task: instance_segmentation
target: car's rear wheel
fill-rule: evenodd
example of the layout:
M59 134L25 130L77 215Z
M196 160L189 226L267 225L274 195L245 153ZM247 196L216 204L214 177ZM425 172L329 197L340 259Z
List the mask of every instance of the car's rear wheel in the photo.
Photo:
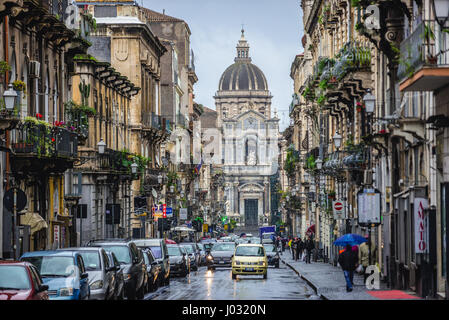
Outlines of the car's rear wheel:
M267 279L267 274L266 272L263 276L263 279Z
M236 274L232 273L232 279L236 279Z

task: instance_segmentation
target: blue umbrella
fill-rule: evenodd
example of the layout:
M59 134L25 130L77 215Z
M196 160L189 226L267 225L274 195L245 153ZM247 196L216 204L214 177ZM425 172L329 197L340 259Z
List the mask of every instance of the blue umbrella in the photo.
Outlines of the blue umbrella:
M345 235L339 238L335 241L334 240L334 245L341 246L345 246L348 244L353 245L357 245L367 241L367 239L357 234L345 234Z

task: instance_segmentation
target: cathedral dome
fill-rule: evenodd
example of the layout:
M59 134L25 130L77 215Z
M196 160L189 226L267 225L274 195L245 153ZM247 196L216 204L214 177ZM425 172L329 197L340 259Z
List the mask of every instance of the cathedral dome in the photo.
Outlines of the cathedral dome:
M268 86L266 78L262 71L255 65L251 63L251 59L249 56L249 46L244 37L244 30L242 30L242 36L237 46L237 56L235 59L235 63L228 67L222 75L219 84L219 91L268 91Z

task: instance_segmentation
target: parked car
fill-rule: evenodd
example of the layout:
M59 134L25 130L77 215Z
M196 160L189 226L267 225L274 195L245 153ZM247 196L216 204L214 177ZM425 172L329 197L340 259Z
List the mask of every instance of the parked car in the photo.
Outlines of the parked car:
M206 266L206 249L203 243L197 243L198 249L199 247L200 255L200 265L204 266L205 264Z
M110 300L114 298L115 282L114 274L115 272L115 267L110 262L105 250L103 248L95 247L81 247L77 248L67 248L59 249L57 250L71 251L75 251L80 253L83 259L86 271L89 276L90 296L90 300Z
M0 300L49 300L48 291L48 285L45 285L38 271L35 266L28 262L10 261L0 261Z
M109 251L105 251L108 256L109 260L115 268L114 271L115 284L114 293L114 299L117 300L124 300L125 296L125 287L124 282L123 267L118 260L113 252Z
M148 277L147 286L147 292L152 292L158 289L159 278L158 280L159 275L162 275L162 266L155 258L151 250L149 249L144 249L143 251L145 262L147 269L146 269Z
M267 269L268 263L267 258L264 247L260 244L241 244L236 247L235 252L233 256L232 263L232 279L236 279L236 275L253 275L251 274L263 275L263 279L267 279Z
M279 254L277 247L273 244L269 243L264 243L263 246L265 249L266 254L268 261L268 265L272 265L276 267L274 268L279 268L280 257Z
M90 293L90 288L88 280L88 273L86 272L84 262L81 254L75 251L63 251L56 250L54 251L40 251L28 252L22 255L19 261L25 261L34 265L39 272L45 285L48 285L48 293L50 300L84 300L89 299Z
M190 259L190 264L191 270L196 271L198 270L200 262L200 256L199 251L195 243L180 243L179 245L185 248Z
M170 276L174 276L176 275L184 277L189 273L190 263L187 259L189 259L187 255L181 247L177 244L169 244L167 246L168 254L170 258Z
M167 245L164 239L137 239L133 240L139 248L144 249L151 249L152 252L157 261L161 264L162 269L162 273L159 277L160 281L159 285L169 285L170 279L169 275L170 273L170 266L169 255L167 249Z
M128 299L132 300L144 298L145 290L145 266L143 256L139 251L135 243L126 239L113 239L109 240L97 240L89 241L88 246L91 247L101 247L108 251L114 252L119 262L124 267L122 268L125 284L125 294Z
M218 242L213 245L209 254L206 259L207 263L208 270L215 270L216 267L231 267L231 260L235 250L236 244L233 242Z

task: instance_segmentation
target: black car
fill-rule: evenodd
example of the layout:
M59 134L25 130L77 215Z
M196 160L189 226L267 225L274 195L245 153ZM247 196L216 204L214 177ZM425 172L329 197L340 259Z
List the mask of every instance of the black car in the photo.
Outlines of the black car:
M169 280L170 268L170 264L169 257L166 244L164 239L136 239L132 241L140 248L143 249L151 249L152 253L156 260L160 263L162 268L161 273L159 277L159 285L161 286L165 285L169 285L170 279Z
M187 255L183 252L184 250L177 244L167 244L168 253L170 258L170 276L178 275L184 277L190 272L190 264Z
M209 254L207 255L206 260L208 270L215 270L216 267L231 267L232 261L232 257L234 253L236 245L234 242L218 242L213 245Z
M129 300L142 299L144 298L145 290L145 265L143 255L137 247L135 243L126 239L107 239L105 240L92 240L86 245L93 247L102 247L107 251L111 251L116 255L117 259L122 267L122 271L124 276L125 286L125 295Z
M151 250L149 249L144 249L143 251L146 267L148 269L146 269L148 277L147 288L147 292L152 292L158 289L159 278L158 280L159 275L162 275L162 265L155 258Z
M197 271L199 267L201 258L200 255L198 248L195 243L180 243L179 245L185 248L189 257L190 261L190 267L193 271Z
M108 256L110 263L116 267L114 275L115 279L115 286L114 295L116 300L124 300L125 295L124 278L122 268L114 253L110 251L105 251Z
M279 268L279 264L280 260L279 253L275 245L270 243L264 243L263 245L265 249L266 254L268 261L268 265L272 265L276 267L274 268Z

